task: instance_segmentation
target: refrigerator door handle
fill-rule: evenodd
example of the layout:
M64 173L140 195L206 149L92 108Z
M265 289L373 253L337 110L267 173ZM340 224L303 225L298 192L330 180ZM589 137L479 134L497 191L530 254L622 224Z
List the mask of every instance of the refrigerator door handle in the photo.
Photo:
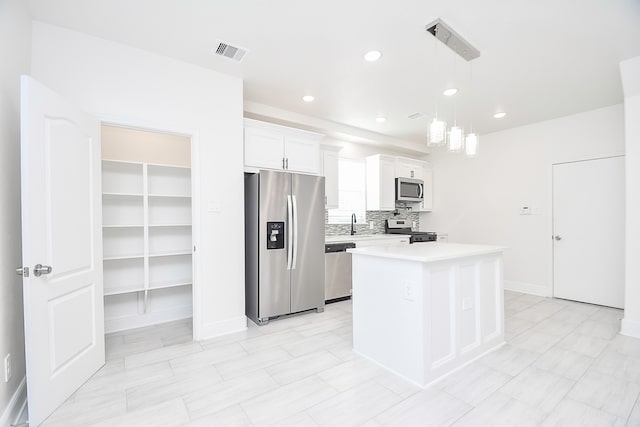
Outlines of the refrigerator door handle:
M294 232L293 239L294 242L293 247L293 252L292 269L295 269L297 264L298 242L298 217L297 200L295 195L292 195L293 209L293 228Z
M292 196L287 194L287 212L288 234L287 257L287 270L292 270L293 254L293 213Z

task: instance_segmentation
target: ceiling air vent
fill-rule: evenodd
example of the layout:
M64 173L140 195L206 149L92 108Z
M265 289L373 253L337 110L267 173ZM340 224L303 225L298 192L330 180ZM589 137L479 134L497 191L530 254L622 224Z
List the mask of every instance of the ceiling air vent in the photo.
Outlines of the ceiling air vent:
M217 54L230 59L240 62L243 58L247 52L247 50L239 47L233 46L223 42L220 42L215 52Z
M420 118L425 117L425 114L420 112L416 112L409 115L408 118L414 120L412 119L416 119Z

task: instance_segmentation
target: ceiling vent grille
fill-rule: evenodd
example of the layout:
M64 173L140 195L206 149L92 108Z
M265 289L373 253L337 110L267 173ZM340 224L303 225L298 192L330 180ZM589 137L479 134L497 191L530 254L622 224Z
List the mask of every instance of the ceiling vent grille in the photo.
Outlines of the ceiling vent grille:
M247 52L247 50L239 47L233 46L223 42L220 42L215 52L216 54L239 62L243 59Z
M416 112L409 115L408 118L414 120L416 119L425 117L425 114L421 112Z
M467 61L470 61L480 56L480 52L440 19L438 19L426 26L426 31L431 34Z

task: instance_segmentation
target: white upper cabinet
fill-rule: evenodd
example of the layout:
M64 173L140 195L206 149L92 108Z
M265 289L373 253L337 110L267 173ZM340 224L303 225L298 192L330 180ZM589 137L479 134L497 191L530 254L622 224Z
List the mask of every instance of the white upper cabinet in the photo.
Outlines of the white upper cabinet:
M337 209L339 206L339 154L338 152L340 148L331 146L322 146L322 159L323 161L322 174L325 178L325 209Z
M245 144L245 166L252 166L257 168L284 169L284 136L276 132L260 128L249 127L245 126L244 136Z
M377 154L366 158L366 199L367 210L395 210L395 188L396 166L396 157Z
M396 159L396 176L401 177L419 179L424 179L424 171L425 163L426 162L408 158L398 157Z
M424 180L424 202L414 204L413 209L426 212L433 210L433 173L431 164L425 161L401 157L396 157L377 154L366 158L367 170L366 192L367 196L367 210L395 210L395 178L400 177Z
M427 162L423 162L424 166L422 170L423 176L418 179L423 179L424 183L423 201L420 205L420 211L427 212L432 211L433 207L433 170L431 164Z
M321 171L321 161L320 142L323 136L319 134L258 121L245 118L245 131L244 135L245 145L245 168L250 170L255 169L271 169L320 175Z

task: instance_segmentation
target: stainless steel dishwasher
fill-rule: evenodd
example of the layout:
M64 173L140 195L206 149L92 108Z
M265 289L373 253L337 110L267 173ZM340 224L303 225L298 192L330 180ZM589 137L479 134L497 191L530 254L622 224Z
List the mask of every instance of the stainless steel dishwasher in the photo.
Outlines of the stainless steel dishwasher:
M325 243L325 299L327 303L343 300L351 297L352 289L352 273L351 254L345 250L356 247L355 243L350 242L346 243Z

